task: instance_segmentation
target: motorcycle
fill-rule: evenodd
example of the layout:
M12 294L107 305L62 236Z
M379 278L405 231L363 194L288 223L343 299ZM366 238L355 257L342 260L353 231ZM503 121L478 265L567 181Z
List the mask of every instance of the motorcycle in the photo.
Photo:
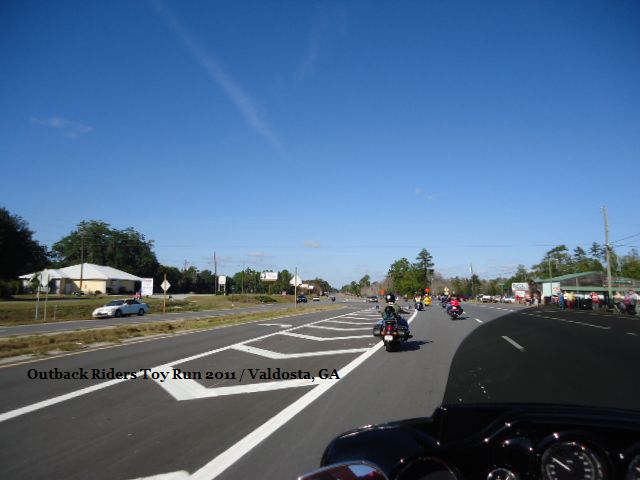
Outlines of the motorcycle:
M419 311L423 311L424 310L424 306L422 302L415 302L415 309Z
M448 312L451 318L454 320L458 318L462 315L462 311L461 307L453 306L449 309L449 311Z
M396 318L392 312L385 311L385 317L373 328L373 335L381 338L384 343L386 351L390 352L399 347L412 336L406 323L404 325Z
M394 320L384 320L381 332L381 336L385 346L386 351L390 352L400 347L410 336L406 327L400 326L398 320L392 319Z

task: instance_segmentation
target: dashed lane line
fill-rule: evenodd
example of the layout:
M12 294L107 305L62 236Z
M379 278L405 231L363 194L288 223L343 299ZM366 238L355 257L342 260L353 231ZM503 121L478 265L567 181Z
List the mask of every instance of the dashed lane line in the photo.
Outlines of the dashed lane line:
M522 352L526 351L525 350L525 348L509 337L507 336L503 336L500 338L503 338L505 340L517 349Z

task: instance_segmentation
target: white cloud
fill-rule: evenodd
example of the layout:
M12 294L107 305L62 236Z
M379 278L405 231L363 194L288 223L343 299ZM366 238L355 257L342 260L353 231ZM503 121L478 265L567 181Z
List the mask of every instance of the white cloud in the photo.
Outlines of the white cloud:
M421 195L419 194L423 193L423 189L418 187L414 189L414 193L417 195Z
M43 126L59 129L65 133L65 135L71 138L75 138L83 134L87 134L93 130L93 127L74 121L59 117L52 117L43 119L35 117L31 117L31 123Z
M277 150L282 152L282 146L270 126L260 113L250 97L212 55L203 49L170 11L163 1L156 0L151 3L184 45L195 58L200 65L225 93L253 130L261 136Z
M309 240L305 240L304 242L304 246L308 248L321 248L321 247L320 243L315 241Z

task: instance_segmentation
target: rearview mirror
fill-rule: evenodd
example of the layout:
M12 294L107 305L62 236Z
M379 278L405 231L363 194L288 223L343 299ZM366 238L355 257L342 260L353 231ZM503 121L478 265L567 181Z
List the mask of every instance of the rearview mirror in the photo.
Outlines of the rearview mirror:
M369 463L363 462L347 462L336 464L321 468L317 470L306 474L298 478L298 480L388 480L387 476L377 467Z

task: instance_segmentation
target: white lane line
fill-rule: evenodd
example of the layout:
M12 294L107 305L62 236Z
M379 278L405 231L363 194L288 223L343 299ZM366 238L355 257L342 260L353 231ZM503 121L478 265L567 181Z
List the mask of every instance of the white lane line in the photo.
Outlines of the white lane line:
M308 328L313 328L326 330L337 331L355 331L372 330L372 326L365 327L345 328L332 327L328 327L317 325L307 325Z
M570 323L577 324L590 327L608 330L612 328L609 326L604 326L591 324L577 321L570 320L566 319L554 318L554 320Z
M333 355L351 353L360 353L369 349L367 348L346 349L312 352L285 354L286 353L275 352L247 345L236 345L232 349L253 354L272 359L285 359L300 358L320 356Z
M264 382L224 387L207 388L196 381L175 380L171 378L166 379L162 384L163 389L167 392L177 401L182 401L233 395L254 393L270 391L299 387L310 387L316 385L320 380L318 376L311 379L282 380L269 382Z
M259 324L257 325L264 326L276 326L284 328L289 328L293 326L289 324L271 323L262 323L264 324Z
M300 334L292 332L284 331L286 332L282 332L282 335L305 339L307 340L320 341L346 340L354 339L369 338L373 338L372 335L356 335L352 336L330 337L319 337L310 335Z
M124 379L118 379L116 380L112 380L75 391L39 402L7 412L0 414L0 423L6 420L44 408L76 397L97 391L128 380Z
M319 384L296 401L291 404L245 437L192 474L191 478L195 480L212 480L218 476L253 449L327 391L337 383L335 380L322 380ZM384 343L378 342L375 346L371 347L365 352L339 371L339 375L342 379L374 354ZM410 324L418 312L414 312L408 321Z
M190 478L189 472L185 471L177 471L155 475L150 476L146 477L138 477L131 480L185 480Z
M480 323L483 323L483 321L477 318L475 318L476 321Z
M351 325L367 325L372 326L373 321L372 323L371 321L366 323L364 322L351 322L347 321L331 320L327 320L326 323L333 323Z
M637 333L633 332L626 332L627 335L637 336Z
M109 381L74 391L55 397L0 414L0 423L7 420L59 403L105 388L124 382L129 381L129 379L119 379ZM274 333L267 334L228 346L212 350L157 366L151 368L156 369L169 368L176 365L194 360L220 352L228 350L235 346L253 342L281 334L282 330ZM292 328L291 330L295 330L309 326L326 320L343 317L340 315Z
M505 340L517 349L524 353L525 349L525 348L519 344L509 337L507 336L503 336L500 338L503 338Z

